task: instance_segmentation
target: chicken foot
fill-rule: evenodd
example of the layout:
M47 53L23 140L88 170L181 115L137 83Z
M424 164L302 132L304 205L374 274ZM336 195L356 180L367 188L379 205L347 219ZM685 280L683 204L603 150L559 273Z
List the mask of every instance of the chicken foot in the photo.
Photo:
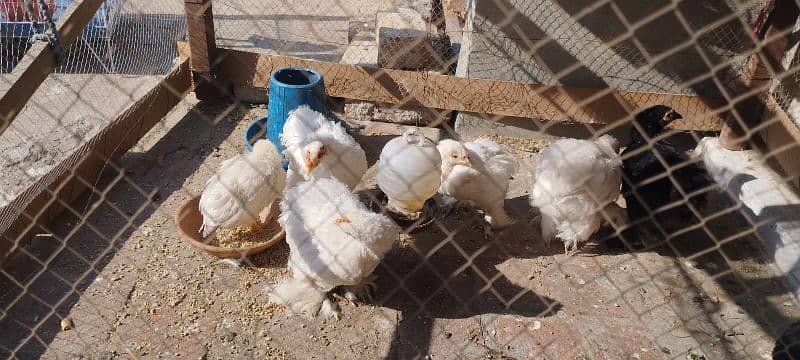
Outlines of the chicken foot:
M343 295L335 294L333 296L356 307L358 303L362 303L365 301L372 301L372 293L378 287L375 283L377 276L373 275L370 275L359 284L356 285L342 286L343 291Z
M320 307L319 311L319 315L326 319L331 318L338 320L341 318L341 313L338 305L329 298L327 296L323 301Z

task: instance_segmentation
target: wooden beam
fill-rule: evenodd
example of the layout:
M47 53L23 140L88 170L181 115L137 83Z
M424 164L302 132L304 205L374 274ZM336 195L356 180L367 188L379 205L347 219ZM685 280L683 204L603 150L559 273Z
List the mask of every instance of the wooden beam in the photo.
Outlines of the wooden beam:
M234 88L254 88L260 91L268 91L270 73L280 68L291 66L308 67L320 71L324 77L327 94L336 97L395 104L401 104L440 109L547 120L607 124L625 119L635 110L651 105L660 104L671 106L684 116L683 120L672 125L676 128L709 131L720 130L720 120L716 113L697 96L553 86L480 79L468 79L454 76L389 69L381 69L311 60L278 55L262 54L220 48L218 54L217 78L229 81Z
M155 87L128 108L105 128L86 142L56 167L34 182L8 205L0 210L0 265L6 261L15 245L25 242L32 236L42 231L43 227L50 222L64 210L64 204L69 204L75 200L89 188L85 184L94 184L109 163L119 158L141 139L150 129L172 110L191 89L191 75L188 56L183 53L179 65L174 69Z
M215 40L215 32L213 20L213 13L212 0L184 0L186 17L188 42L191 54L191 65L194 87L198 100L209 100L220 97L221 92L217 90L218 84L215 80L214 68L217 51Z
M781 125L782 129L798 144L800 144L800 129L798 126L789 116L771 95L768 96L766 105L767 109L767 114L764 118L768 120L773 117L775 122Z
M14 68L10 74L0 77L0 125L0 135L4 132L10 125L41 84L57 65L50 45L44 42L36 42L31 46L22 59ZM58 36L62 49L66 52L70 45L76 40L104 0L76 0L70 4L56 23Z

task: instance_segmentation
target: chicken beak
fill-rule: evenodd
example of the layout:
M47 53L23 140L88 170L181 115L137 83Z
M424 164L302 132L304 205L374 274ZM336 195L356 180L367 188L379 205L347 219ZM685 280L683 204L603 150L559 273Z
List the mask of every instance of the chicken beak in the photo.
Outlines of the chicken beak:
M665 114L662 120L662 125L665 126L671 123L676 120L683 119L682 115L673 110L671 110Z
M464 158L460 158L459 164L461 164L465 166L471 167L471 162L468 157L462 157Z
M313 170L319 165L319 161L317 161L311 160L313 161L308 161L306 164L306 174L309 175L310 175Z
M306 152L305 156L306 172L309 176L313 170L318 167L322 159L326 154L326 148L323 146L316 151L310 152Z

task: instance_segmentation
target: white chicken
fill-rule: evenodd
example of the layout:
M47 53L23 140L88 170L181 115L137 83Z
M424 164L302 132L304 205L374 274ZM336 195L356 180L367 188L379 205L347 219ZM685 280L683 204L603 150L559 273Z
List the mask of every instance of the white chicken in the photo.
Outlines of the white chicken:
M587 241L599 228L603 219L603 209L615 225L619 226L627 220L626 213L614 202L619 198L621 183L621 160L618 154L619 146L616 139L609 135L604 135L596 140L562 139L553 143L541 152L535 168L534 181L529 195L532 206L539 209L541 216L541 230L544 241L547 245L553 237L557 237L564 243L565 253L574 252L580 242Z
M288 306L293 312L310 316L339 317L338 309L325 294L338 286L346 286L345 298L353 300L366 292L370 285L370 276L383 257L391 248L399 232L397 226L386 216L369 211L345 185L333 179L314 179L307 182L302 182L289 190L281 204L282 213L278 220L286 232L286 240L290 248L288 266L293 275L271 290L270 301Z
M437 193L441 183L441 158L435 142L424 136L418 128L413 127L408 129L401 135L389 141L383 148L380 154L376 179L378 187L386 194L388 201L386 209L407 219L416 220L422 215L422 210L426 201Z
M260 212L275 201L280 195L285 187L286 173L281 165L282 160L275 146L267 140L259 140L254 144L252 152L243 155L239 153L234 157L223 162L215 175L207 181L199 202L199 209L203 217L203 222L200 229L202 236L206 238L219 228L229 228L249 225L253 228L259 227L259 216Z
M470 201L485 211L485 221L494 229L500 229L511 225L514 221L506 212L504 207L509 185L510 177L516 173L519 167L519 162L515 155L501 145L489 140L481 139L465 143L449 139L439 141L437 146L441 155L442 163L442 182L439 191L443 194L454 198L459 201Z
M330 121L322 114L311 109L307 105L303 105L291 112L284 126L281 141L285 149L284 153L289 162L287 183L290 188L302 180L325 178L334 178L345 184L352 190L358 184L368 168L365 152L355 140L346 131L340 123Z
M752 178L747 175L756 171L752 164L736 161L732 151L726 149L721 145L718 137L705 137L699 141L697 146L691 153L692 158L702 160L702 166L708 173L719 185L721 189L729 188L732 182L743 181ZM715 191L707 194L710 195L716 195Z

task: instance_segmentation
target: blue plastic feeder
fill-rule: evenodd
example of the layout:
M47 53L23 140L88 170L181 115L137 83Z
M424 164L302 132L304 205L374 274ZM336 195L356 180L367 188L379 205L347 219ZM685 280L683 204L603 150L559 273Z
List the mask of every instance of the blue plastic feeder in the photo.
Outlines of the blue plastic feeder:
M252 123L248 128L245 135L245 142L248 150L252 151L252 144L258 139L265 137L275 145L279 152L284 152L280 140L280 135L290 112L302 105L307 105L313 110L328 115L323 79L322 75L313 69L291 67L277 70L271 75L270 82L268 112L267 116ZM284 168L289 165L284 161Z

